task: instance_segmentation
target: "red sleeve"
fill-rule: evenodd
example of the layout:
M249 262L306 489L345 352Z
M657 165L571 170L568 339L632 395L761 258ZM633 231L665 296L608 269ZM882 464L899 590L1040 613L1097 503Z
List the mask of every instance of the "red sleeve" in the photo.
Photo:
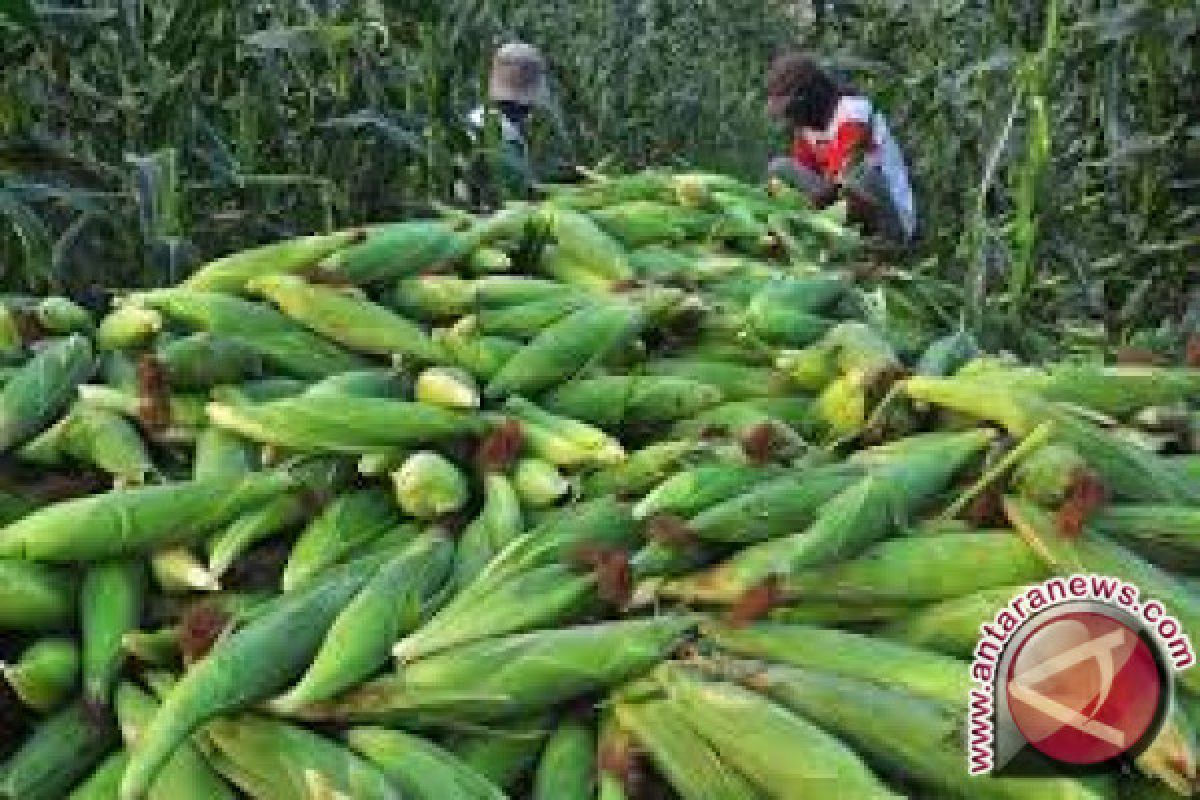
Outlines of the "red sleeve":
M846 121L839 125L834 136L826 152L826 158L823 173L831 179L841 178L844 171L858 151L868 141L869 133L869 128L866 123L858 121Z
M803 136L796 136L793 143L792 159L799 165L820 174L824 171L818 154L808 141Z

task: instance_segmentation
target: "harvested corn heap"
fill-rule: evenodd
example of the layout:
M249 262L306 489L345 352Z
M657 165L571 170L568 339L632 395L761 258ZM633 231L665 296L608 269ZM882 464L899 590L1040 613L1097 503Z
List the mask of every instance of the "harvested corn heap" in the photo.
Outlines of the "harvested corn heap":
M1193 451L1200 372L1062 364L1037 369L981 355L969 336L881 324L880 290L863 291L840 267L858 242L833 211L814 214L784 190L769 192L716 175L649 172L561 190L540 206L515 206L492 215L390 224L269 245L209 263L180 286L129 294L98 324L62 298L0 305L0 341L9 361L0 400L5 495L0 496L0 620L6 684L0 798L501 798L849 798L896 797L1099 798L1187 793L1196 775L1192 736L1200 673L1186 671L1162 733L1125 777L969 778L961 731L977 630L1023 586L1081 569L1125 578L1166 603L1187 630L1200 630L1200 601L1193 592L1200 493Z

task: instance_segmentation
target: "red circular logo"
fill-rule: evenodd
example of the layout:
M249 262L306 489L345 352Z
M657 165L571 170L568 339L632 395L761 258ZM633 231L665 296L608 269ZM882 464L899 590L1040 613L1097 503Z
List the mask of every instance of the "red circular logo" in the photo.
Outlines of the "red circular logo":
M1006 686L1011 718L1027 742L1046 756L1065 763L1086 765L1104 762L1135 748L1154 722L1165 694L1161 674L1152 650L1136 631L1106 614L1080 611L1067 613L1041 624L1022 642L1009 667Z

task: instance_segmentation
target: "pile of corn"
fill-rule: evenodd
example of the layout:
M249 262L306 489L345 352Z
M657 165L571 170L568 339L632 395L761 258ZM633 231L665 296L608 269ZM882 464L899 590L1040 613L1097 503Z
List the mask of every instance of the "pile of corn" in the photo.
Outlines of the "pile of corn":
M1200 634L1200 596L1188 574L1200 549L1200 468L1194 450L1200 373L1179 369L1057 365L1038 369L980 353L962 332L931 341L871 324L874 297L838 268L857 240L833 212L811 213L796 197L711 175L650 172L563 189L541 204L308 237L233 255L203 267L179 287L128 294L100 321L60 298L12 300L0 306L0 340L9 363L0 392L0 651L6 688L0 698L0 797L18 800L504 798L555 800L938 797L1090 799L1186 795L1196 777L1193 728L1200 720L1200 670L1186 672L1163 732L1125 777L968 778L963 748L969 659L979 627L1023 586L1062 572L1091 571L1130 579Z

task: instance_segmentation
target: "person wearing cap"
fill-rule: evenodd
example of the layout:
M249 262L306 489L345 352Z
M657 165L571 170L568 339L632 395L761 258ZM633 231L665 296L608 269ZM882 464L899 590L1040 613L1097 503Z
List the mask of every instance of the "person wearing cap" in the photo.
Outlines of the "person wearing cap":
M468 132L478 152L469 167L470 177L460 185L459 193L476 205L494 204L498 200L528 197L535 182L535 174L531 163L527 134L529 118L535 110L547 104L549 95L544 58L535 47L521 42L505 44L495 53L489 78L488 103L473 110L467 117Z
M904 244L912 240L916 230L916 212L906 163L882 113L873 107L870 100L820 66L812 56L790 51L773 60L767 75L767 114L790 127L793 135L792 151L789 156L772 159L768 167L768 174L806 192L819 208L845 197L852 218L869 231Z

